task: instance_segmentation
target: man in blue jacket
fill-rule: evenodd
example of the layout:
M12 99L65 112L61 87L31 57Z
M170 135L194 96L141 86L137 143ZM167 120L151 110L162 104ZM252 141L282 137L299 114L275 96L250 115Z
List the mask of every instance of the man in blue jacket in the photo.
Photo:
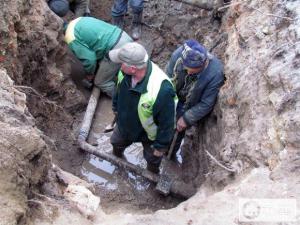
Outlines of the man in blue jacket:
M195 124L206 116L213 108L217 98L220 89L224 82L223 66L221 62L207 51L206 48L195 40L187 40L184 44L174 51L167 65L167 73L170 78L171 76L176 87L176 91L179 101L176 109L177 129L179 132L175 147L172 155L172 159L176 160L176 153L178 150L185 134L185 130Z

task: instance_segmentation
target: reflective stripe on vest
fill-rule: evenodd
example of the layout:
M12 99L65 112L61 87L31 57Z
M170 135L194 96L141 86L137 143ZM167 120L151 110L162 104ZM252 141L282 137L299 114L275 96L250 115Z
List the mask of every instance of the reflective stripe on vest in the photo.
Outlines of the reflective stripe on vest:
M67 44L68 44L75 40L75 37L74 30L77 23L81 18L82 17L80 17L76 19L71 21L68 25L68 26L65 33L65 37L64 39Z
M153 113L153 107L157 98L161 85L164 80L167 80L172 84L171 80L169 78L158 66L153 63L152 64L152 71L149 78L147 86L147 92L141 95L138 105L138 113L140 121L147 134L148 138L153 141L155 140L157 132L157 126L154 122ZM123 72L122 74L121 69L118 74L118 85L121 83L124 77ZM175 110L177 105L178 100L176 95L174 98L175 104ZM175 117L174 120L175 122Z

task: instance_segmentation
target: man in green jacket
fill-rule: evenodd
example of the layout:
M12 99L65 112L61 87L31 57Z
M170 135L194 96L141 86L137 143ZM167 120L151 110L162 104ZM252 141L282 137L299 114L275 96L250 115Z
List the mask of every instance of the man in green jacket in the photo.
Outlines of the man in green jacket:
M135 142L142 142L144 149L143 153L144 157L147 162L147 169L155 173L159 173L159 167L163 154L167 151L173 136L175 125L175 107L177 98L172 83L168 77L157 65L150 61L147 53L144 47L135 42L125 44L122 48L110 51L109 56L113 62L122 64L121 69L118 75L118 80L117 89L113 98L113 110L117 116L117 121L111 139L114 155L122 158L125 148Z
M70 10L74 13L76 18L78 17L85 16L90 16L89 1L90 0L48 0L48 4L50 9L56 14L61 17L65 16L68 12Z
M73 20L67 25L65 33L65 40L69 47L78 59L82 62L87 76L87 80L91 83L94 79L94 84L109 96L112 96L115 84L114 83L114 78L118 71L119 71L120 65L111 61L108 56L108 51L122 47L123 45L132 41L128 34L116 26L112 25L100 20L90 17L80 17L74 20Z

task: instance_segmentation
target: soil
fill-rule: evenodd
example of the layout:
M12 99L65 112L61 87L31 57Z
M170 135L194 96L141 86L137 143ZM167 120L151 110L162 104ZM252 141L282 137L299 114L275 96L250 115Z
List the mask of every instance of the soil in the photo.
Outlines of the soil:
M172 208L182 201L172 197L164 197L153 191L154 185L143 178L132 173L124 171L118 168L110 163L95 156L87 154L80 150L76 142L76 138L84 115L84 110L80 110L71 117L64 116L63 118L57 117L52 122L51 132L55 132L57 142L59 149L53 153L53 162L63 169L85 180L95 184L95 193L101 197L101 205L104 211L108 213L120 210L130 212L136 211L145 212L150 212L166 208ZM104 95L101 95L97 108L89 136L88 142L94 145L104 146L105 151L111 151L112 148L109 142L110 133L103 133L105 126L112 122L113 116L111 109L111 99ZM84 76L83 68L77 60L72 57L72 71L71 75L79 90L83 93L87 100L91 94L89 90L84 89L81 85L80 81ZM143 158L141 145L134 144L126 150L125 157L132 163L145 167L146 163ZM72 129L66 133L68 127Z
M81 80L84 76L84 72L80 62L68 51L71 68L70 76L77 90L66 88L64 95L72 96L60 104L63 106L57 110L50 109L41 111L40 105L36 99L29 98L30 111L36 119L39 127L45 134L55 141L56 151L52 151L53 163L65 170L87 181L94 183L96 187L96 194L101 197L101 206L106 213L111 213L117 211L141 213L152 212L161 209L173 208L183 201L170 196L164 197L153 191L154 185L141 177L118 168L113 165L94 156L89 155L80 150L76 140L90 92L81 86ZM220 39L219 20L214 18L214 13L210 12L174 1L146 1L144 6L143 31L142 36L139 42L145 46L153 61L164 68L173 50L186 39L195 38L211 47ZM112 121L111 100L102 94L89 138L89 143L104 146L108 152L112 150L109 141L109 134L103 134L104 127ZM99 1L91 0L91 12L94 17L111 22L110 11L113 1ZM142 155L141 145L135 144L126 150L125 155L128 161L143 167L146 165ZM190 155L189 165L183 165L187 177L192 177L198 175L189 171L198 171L199 161ZM130 34L132 14L130 8L125 17L125 31ZM222 46L216 49L215 54L222 56ZM56 92L49 94L49 98L55 100ZM197 183L198 187L203 181L203 177L199 177ZM72 93L77 93L78 98L74 97ZM66 80L64 84L72 81ZM73 15L68 15L69 20ZM208 168L204 168L205 173Z
M84 113L84 108L81 107L74 111L71 118L65 115L51 118L51 122L52 126L43 130L57 141L58 150L53 153L53 161L64 170L68 171L85 180L95 184L96 188L96 194L101 197L101 206L106 213L111 213L115 211L149 213L161 209L167 209L172 208L179 204L182 200L171 196L165 197L153 191L154 185L145 179L132 173L123 170L95 156L86 154L79 149L77 144L76 139ZM103 133L105 126L109 124L112 120L111 101L107 96L101 95L98 105L93 123L88 140L89 143L105 146L106 151L111 151L112 148L109 142L110 133L106 134ZM157 2L153 1L152 3L146 2L145 7L145 16L143 30L142 38L139 40L147 49L148 53L152 55L161 64L165 64L166 60L166 54L160 55L163 49L163 36L165 32L160 30L149 25L151 23L153 14L151 14L150 9L157 6ZM84 75L83 69L79 61L70 53L71 61L71 76L77 87L88 101L90 92L82 87L80 82ZM96 1L91 1L91 11L93 16L110 22L110 17L109 12L111 1L103 1L100 3ZM143 158L141 145L134 144L125 151L125 157L132 163L140 166L145 167L146 163ZM126 23L125 29L130 35L130 24L131 16L129 11L125 19ZM178 12L178 5L173 8L173 13ZM163 8L166 9L166 3L164 2ZM105 6L106 11L102 10ZM167 27L171 26L167 23Z
M0 51L0 115L1 119L0 158L0 202L2 207L0 211L1 224L31 224L30 219L36 220L34 224L178 224L239 224L237 208L240 198L292 198L300 201L299 184L300 115L299 54L300 50L299 1L235 1L222 12L208 11L172 0L159 0L145 1L142 42L146 47L153 60L163 68L173 50L186 39L194 38L201 42L223 61L227 81L220 91L216 106L205 122L193 128L186 139L188 148L182 166L186 179L200 188L195 196L169 210L157 210L176 206L180 201L171 197L163 198L151 190L153 185L102 160L79 151L76 137L90 93L80 87L80 78L83 74L80 63L69 53L62 39L62 20L51 12L45 1L10 0L0 2L1 9L0 34L1 38ZM61 188L57 183L58 178L53 169L53 162L65 170L95 184L97 193L102 199L95 218L86 218L59 194ZM110 100L102 96L89 140L93 144L99 144L112 151L108 141L110 134L102 134L104 126L111 121ZM109 21L112 1L91 0L91 7L93 16ZM140 145L134 144L126 152L127 160L140 165L145 165L140 153ZM207 155L208 150L220 163L235 170L234 174L225 170ZM126 16L126 31L130 32L131 11Z

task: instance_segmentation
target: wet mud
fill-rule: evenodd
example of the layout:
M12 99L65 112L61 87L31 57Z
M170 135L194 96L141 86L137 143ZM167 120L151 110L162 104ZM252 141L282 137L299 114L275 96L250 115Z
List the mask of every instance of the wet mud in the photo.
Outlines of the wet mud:
M171 208L177 205L181 201L172 197L164 197L157 193L152 189L156 186L146 179L131 172L125 170L102 159L92 155L87 155L84 160L80 169L81 175L84 179L95 184L97 193L101 198L101 204L105 212L110 213L114 212L116 210L129 211L127 212L136 211L150 212L164 208ZM88 140L90 144L101 146L102 150L111 154L112 154L112 147L110 143L110 137L112 133L104 133L105 128L113 119L113 115L111 109L111 99L105 96L101 96L98 104ZM144 168L146 167L146 162L143 157L142 150L142 145L139 143L134 143L126 149L124 153L125 159L131 163Z

